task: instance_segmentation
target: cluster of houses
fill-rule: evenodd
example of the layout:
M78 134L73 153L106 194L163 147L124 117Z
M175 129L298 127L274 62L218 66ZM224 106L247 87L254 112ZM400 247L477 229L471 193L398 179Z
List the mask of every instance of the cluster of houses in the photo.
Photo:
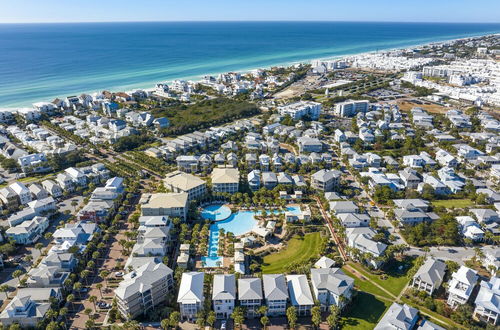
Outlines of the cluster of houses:
M447 303L450 307L454 309L461 305L471 303L473 292L479 283L479 290L473 302L475 308L473 314L474 317L482 321L496 325L500 323L500 278L493 276L488 280L483 280L479 281L480 278L476 271L462 265L458 270L453 273L448 283L447 292L448 296ZM443 282L446 270L446 264L429 256L415 274L411 283L412 287L425 292L430 296L439 289Z
M56 155L63 156L69 152L76 150L77 146L72 143L66 141L57 135L33 123L27 125L25 129L15 126L10 126L1 129L2 131L1 139L3 140L0 145L0 153L5 157L16 161L24 173L37 173L50 171L51 167L48 165L47 158L52 155ZM9 140L12 136L16 142L20 143L27 149L33 150L36 152L30 153Z
M75 253L83 254L96 233L100 231L98 224L94 219L84 219L71 223L67 223L63 227L56 229L52 236L52 245L50 249L37 266L29 270L24 286L27 288L18 289L17 295L9 303L0 315L0 320L5 327L16 322L22 327L33 327L44 318L53 301L61 301L66 282L69 276L75 269L78 263ZM48 217L36 216L35 217L7 230L7 235L15 240L17 244L33 244L49 226ZM111 194L116 197L123 192L123 179L115 177L108 180L104 187L96 188L90 199L89 204L98 199Z

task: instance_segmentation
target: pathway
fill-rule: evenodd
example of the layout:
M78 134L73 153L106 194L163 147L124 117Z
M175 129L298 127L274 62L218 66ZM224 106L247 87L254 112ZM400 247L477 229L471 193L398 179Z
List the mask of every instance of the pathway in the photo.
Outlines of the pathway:
M348 261L348 257L344 249L342 240L337 234L333 226L333 223L331 219L325 210L322 204L320 199L318 197L314 197L316 201L321 213L323 217L326 221L328 227L333 239L338 247L340 253L344 261Z

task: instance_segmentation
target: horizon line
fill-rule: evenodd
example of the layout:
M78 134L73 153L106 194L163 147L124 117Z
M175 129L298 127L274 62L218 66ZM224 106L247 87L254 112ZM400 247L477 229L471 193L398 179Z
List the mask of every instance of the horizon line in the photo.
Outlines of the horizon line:
M249 20L132 20L134 21L127 20L105 21L59 21L61 22L53 21L11 22L0 22L0 25L12 25L35 24L83 24L102 23L106 24L121 23L252 23L267 22L271 23L274 22L278 23L282 22L313 23L331 23L335 22L340 23L397 23L410 24L410 23L425 24L500 24L500 21L496 22L490 21L486 22L482 21L417 21L404 21L382 20L378 21L366 20L290 20L285 19L283 20L276 19L278 20L271 19L255 20L251 19Z

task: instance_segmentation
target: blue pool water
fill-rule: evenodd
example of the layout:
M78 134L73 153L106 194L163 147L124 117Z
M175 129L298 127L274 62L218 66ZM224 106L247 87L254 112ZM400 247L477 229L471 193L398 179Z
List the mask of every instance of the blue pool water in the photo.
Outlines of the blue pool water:
M213 221L220 221L226 219L231 215L231 211L229 207L222 205L211 205L204 208L203 209L201 213L202 218Z
M213 268L214 267L218 267L218 262L222 263L222 257L218 256L219 233L220 229L224 229L225 232L231 232L236 236L240 236L250 232L257 223L255 216L260 214L260 211L239 211L232 214L225 220L216 222L210 226L210 231L208 249L208 256L202 257L202 261L205 263L205 267ZM300 213L300 206L289 206L285 210L296 214ZM280 213L280 210L273 210L272 213Z

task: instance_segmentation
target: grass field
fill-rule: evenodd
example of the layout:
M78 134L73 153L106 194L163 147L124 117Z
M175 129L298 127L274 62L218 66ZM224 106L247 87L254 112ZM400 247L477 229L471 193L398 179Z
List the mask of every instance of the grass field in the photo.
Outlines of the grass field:
M285 272L285 267L291 263L305 261L312 257L319 257L319 249L321 238L320 234L318 232L314 233L308 233L303 237L295 236L290 240L285 248L279 252L265 256L263 261L262 272L269 274Z
M374 296L368 293L360 291L357 295L342 319L342 329L370 330L374 328L386 310L391 304L391 302L378 299Z
M367 269L362 266L358 264L353 263L349 264L354 268L362 273L365 277L381 286L395 296L399 295L409 281L409 279L406 275L407 271L412 267L414 259L407 259L403 262L404 261L395 261L388 265L384 269L387 275L387 279L381 279L379 275L371 274ZM403 267L399 270L400 266Z
M469 199L452 199L450 200L440 200L432 201L432 205L435 206L442 206L446 208L452 208L450 207L458 208L462 208L469 207L474 205L473 201Z
M375 285L370 281L368 281L362 280L344 268L342 269L344 273L354 279L354 281L356 289L369 293L387 298L388 299L393 299L392 297Z

